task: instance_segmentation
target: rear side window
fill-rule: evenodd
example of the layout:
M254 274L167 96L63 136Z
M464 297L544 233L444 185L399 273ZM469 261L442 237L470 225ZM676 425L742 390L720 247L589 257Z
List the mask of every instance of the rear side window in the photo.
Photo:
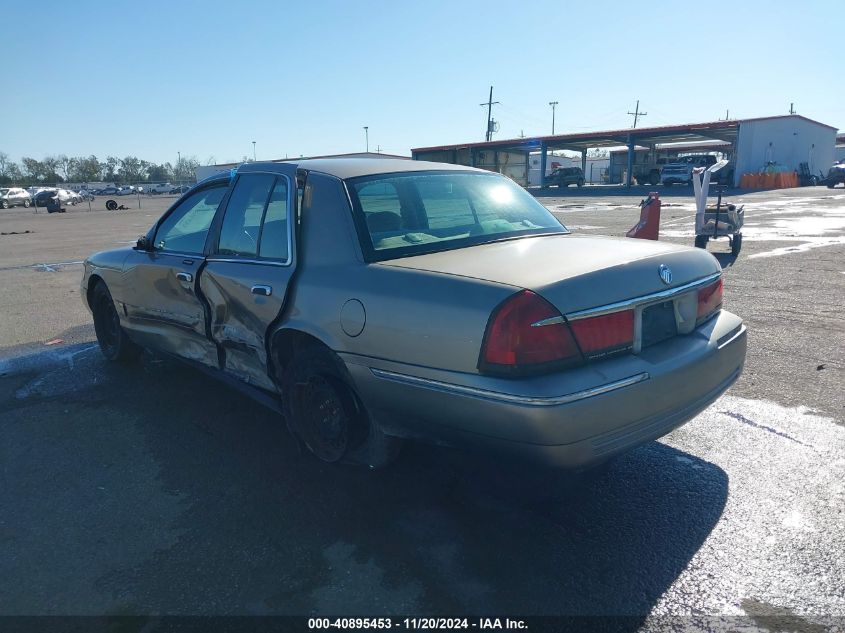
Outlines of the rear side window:
M289 188L287 179L269 174L244 174L239 177L226 208L219 236L217 254L227 256L280 260L285 262L289 261Z
M154 248L159 251L167 251L191 254L202 254L210 226L219 205L227 189L228 181L224 181L216 185L193 193L184 200L162 221L157 230L154 242Z
M260 246L259 255L263 258L268 258L286 261L289 257L288 230L289 217L288 212L288 190L287 181L283 179L277 179L265 213L260 239Z
M220 233L217 253L223 255L246 256L256 256L258 252L259 235L263 214L275 182L275 177L269 174L247 174L239 177L226 208Z

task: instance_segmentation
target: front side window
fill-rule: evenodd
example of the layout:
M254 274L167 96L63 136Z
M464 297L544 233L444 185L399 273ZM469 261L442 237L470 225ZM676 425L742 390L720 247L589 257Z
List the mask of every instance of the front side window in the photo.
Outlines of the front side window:
M376 261L423 253L455 249L505 239L544 234L568 232L552 214L523 189L508 179L495 174L457 172L418 172L362 177L346 181L353 204L362 247L369 261Z
M161 223L157 229L153 247L158 251L167 251L190 254L202 254L207 236L216 211L228 187L228 181L223 181L218 184L195 192L182 201Z

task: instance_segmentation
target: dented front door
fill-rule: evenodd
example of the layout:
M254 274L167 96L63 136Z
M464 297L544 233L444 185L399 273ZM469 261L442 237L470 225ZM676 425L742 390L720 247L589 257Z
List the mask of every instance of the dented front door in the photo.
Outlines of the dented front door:
M126 262L123 281L125 302L122 306L125 318L124 323L134 339L141 344L214 367L218 366L217 348L207 335L205 307L198 292L198 278L205 260L204 249L213 219L228 187L228 181L221 181L199 188L178 202L158 223L151 251L132 251Z

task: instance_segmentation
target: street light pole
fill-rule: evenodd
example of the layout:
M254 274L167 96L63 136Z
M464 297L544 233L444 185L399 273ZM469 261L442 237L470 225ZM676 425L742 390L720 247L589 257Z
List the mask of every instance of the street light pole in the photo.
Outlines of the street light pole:
M177 159L178 180L179 180L180 192L181 194L181 188L182 184L181 179L181 152L177 150L178 161Z
M253 140L252 142L253 146L254 160L255 163L256 161L256 141Z
M549 104L552 108L552 135L556 134L555 133L555 109L559 102L557 101L552 101L554 102L549 102Z
M365 148L367 153L369 152L368 137L368 126L363 126L363 128L365 132Z

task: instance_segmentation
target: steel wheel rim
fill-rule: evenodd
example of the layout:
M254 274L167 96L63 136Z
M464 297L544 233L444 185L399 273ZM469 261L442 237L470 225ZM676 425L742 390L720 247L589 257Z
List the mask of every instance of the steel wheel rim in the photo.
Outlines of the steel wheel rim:
M323 376L312 376L303 384L300 399L305 420L306 442L313 453L322 461L335 462L342 458L346 452L348 444L350 420L340 396L335 387Z

